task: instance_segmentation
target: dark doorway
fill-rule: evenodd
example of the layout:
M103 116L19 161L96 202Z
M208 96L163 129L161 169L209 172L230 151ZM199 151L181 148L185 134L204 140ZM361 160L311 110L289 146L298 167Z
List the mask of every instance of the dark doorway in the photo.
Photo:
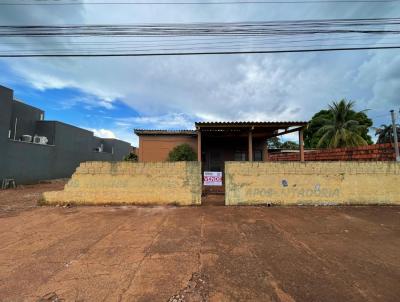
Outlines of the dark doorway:
M225 194L223 193L217 193L209 192L202 195L202 206L224 206L225 204Z
M235 160L235 151L239 149L246 149L242 146L246 144L245 138L235 137L222 137L208 136L204 133L202 147L202 170L203 186L202 205L209 205L213 206L216 205L220 206L225 205L225 179L224 175L225 161L230 161ZM208 186L204 185L204 171L211 172L222 172L222 186Z
M204 169L205 171L218 172L223 172L224 168L224 162L223 157L222 150L214 149L212 149L208 151L208 157L206 154L206 161Z

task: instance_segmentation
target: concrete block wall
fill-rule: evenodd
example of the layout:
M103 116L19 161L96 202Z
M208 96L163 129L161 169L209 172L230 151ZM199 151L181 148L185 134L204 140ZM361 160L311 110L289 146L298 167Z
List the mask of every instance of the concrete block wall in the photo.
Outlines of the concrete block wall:
M227 162L225 166L226 205L247 205L266 204L295 205L306 204L310 205L347 204L395 204L400 205L400 164L395 162L263 162Z
M51 204L65 204L69 203L90 205L109 204L122 204L165 205L171 204L184 205L197 205L201 204L201 189L202 185L200 165L198 162L178 162L172 163L168 162L146 163L116 162L87 162L81 164L65 187L63 191L47 192L43 194L44 203Z

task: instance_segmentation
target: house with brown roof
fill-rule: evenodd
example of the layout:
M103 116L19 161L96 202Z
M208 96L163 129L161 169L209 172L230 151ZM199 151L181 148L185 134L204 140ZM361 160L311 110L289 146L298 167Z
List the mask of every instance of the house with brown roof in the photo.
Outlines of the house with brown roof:
M195 122L195 130L155 130L135 129L134 132L139 138L139 162L154 162L167 160L169 152L175 147L185 143L190 145L197 153L198 161L202 162L202 167L203 171L223 171L225 161L268 161L267 139L278 136L295 132L299 132L300 159L304 161L303 129L308 123L303 121L269 122L243 122Z

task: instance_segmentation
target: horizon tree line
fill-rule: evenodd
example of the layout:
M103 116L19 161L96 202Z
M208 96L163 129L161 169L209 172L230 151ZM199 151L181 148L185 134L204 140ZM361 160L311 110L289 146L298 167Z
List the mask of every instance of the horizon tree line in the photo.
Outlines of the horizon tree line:
M369 129L375 130L375 136L378 136L377 144L393 142L393 129L392 125L382 125L379 127L372 127L373 123L372 119L368 117L367 110L355 111L355 101L342 100L332 102L327 109L319 111L313 116L304 132L304 140L305 148L331 148L354 147L373 144L373 140L369 134ZM298 149L298 143L291 141L281 142L280 138L276 137L268 140L268 147L272 149ZM400 139L400 127L396 125L398 136Z

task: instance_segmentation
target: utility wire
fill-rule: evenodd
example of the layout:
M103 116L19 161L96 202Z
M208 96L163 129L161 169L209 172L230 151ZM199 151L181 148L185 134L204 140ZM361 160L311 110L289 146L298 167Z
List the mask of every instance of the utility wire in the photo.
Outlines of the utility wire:
M380 36L368 35L368 37L362 37L359 35L338 36L333 37L329 36L322 36L319 38L314 38L310 39L306 37L302 38L300 34L298 39L293 39L293 37L282 37L278 38L260 37L250 37L238 38L222 37L218 38L218 42L215 38L209 37L197 38L191 39L193 38L180 37L173 39L157 39L153 40L143 39L138 39L134 38L134 40L129 39L119 40L114 39L110 41L106 40L89 40L81 41L77 40L71 41L52 41L52 45L65 45L66 43L69 45L110 45L130 45L148 43L149 45L153 44L158 45L171 42L179 43L196 42L191 44L221 44L237 42L244 43L254 42L275 43L281 43L286 42L290 43L323 41L321 42L336 40L349 41L362 39L363 41L368 40L374 40L383 39L387 40L396 39L400 39L400 37L389 35ZM39 43L25 42L15 42L9 41L4 44L11 45L16 45L25 46L36 45Z
M180 2L174 1L170 1L164 2L160 1L138 2L139 1L125 2L93 2L77 1L71 2L49 1L39 0L41 1L27 2L22 3L14 2L6 2L0 3L0 5L5 6L54 6L77 5L240 5L263 4L304 4L311 3L309 4L332 3L370 3L374 4L379 3L392 3L399 2L399 0L302 0L298 1L292 0L285 0L279 1L275 0L257 1L191 1L184 1Z
M71 25L49 26L0 26L0 37L22 37L55 36L59 37L64 36L70 37L87 36L114 36L147 37L154 36L161 37L170 36L174 37L187 36L278 36L329 34L346 34L350 33L369 34L400 34L400 18L378 18L373 19L348 19L314 20L281 21L259 22L214 23L147 24L125 25Z
M300 49L264 50L240 51L215 51L193 52L163 52L137 53L102 53L80 54L42 54L44 53L36 54L0 54L0 57L16 58L31 57L132 57L155 56L181 56L204 55L223 55L246 54L261 54L284 53L295 53L318 52L345 51L367 50L390 49L400 49L400 45L393 46L383 46L361 47L350 47L328 48Z
M78 51L88 53L86 52L95 51L99 52L102 51L111 51L115 52L120 50L124 50L132 52L149 51L151 50L156 51L174 51L191 50L212 49L235 49L252 48L253 46L257 46L257 50L264 49L272 50L273 49L281 49L286 47L284 45L280 45L268 46L263 43L254 44L248 45L238 44L233 43L226 46L225 45L211 46L213 45L202 44L196 47L187 47L189 46L193 46L193 44L174 44L160 45L163 47L170 47L168 48L162 48L158 45L142 45L138 48L133 48L130 46L119 46L104 48L92 48L64 49L60 48L56 49L27 49L19 50L20 53L33 52L74 52ZM342 44L309 45L296 45L290 46L294 49L301 48L343 47L362 46L367 47L371 45L364 43L353 43L344 45ZM392 46L398 43L378 43L373 46L379 46L388 45ZM8 50L4 51L0 49L0 53L9 51Z
M189 43L186 41L191 41L191 39L181 41L169 40L162 40L151 43L145 40L143 41L107 41L99 42L101 41L93 42L55 42L50 44L53 46L59 46L61 50L65 49L66 44L69 46L90 46L97 47L96 50L104 50L104 48L99 48L99 46L116 46L126 48L138 45L142 47L178 46L210 46L215 45L220 46L227 45L229 46L234 45L243 46L250 45L248 46L259 45L281 45L285 43L289 43L295 45L299 43L310 42L330 42L341 41L346 42L359 41L361 38L336 38L332 39L328 38L316 39L305 39L291 40L271 39L260 37L262 39L257 39L251 38L251 40L247 39L235 39L228 41L207 41L207 40L199 42ZM31 43L15 42L17 43L9 42L4 46L37 46L39 43ZM382 44L388 44L380 42L389 42L393 39L399 40L391 43L392 45L396 42L400 43L400 37L382 37L379 43ZM376 41L378 38L368 37L361 40L363 41ZM164 43L169 41L174 43ZM82 48L75 48L78 50Z
M386 40L400 38L400 18L373 18L371 19L337 19L249 22L217 23L182 23L174 24L168 23L148 24L108 25L15 26L0 26L0 52L3 57L52 56L132 56L226 54L328 51L363 50L372 49L391 49L398 48L400 40ZM15 39L29 38L30 44L13 44ZM68 40L60 48L55 48L63 37ZM96 43L89 40L94 37L103 38L103 44L97 39ZM367 43L354 43L354 38ZM29 48L31 44L42 48ZM196 39L197 43L187 43ZM121 37L127 38L126 43ZM311 44L319 41L318 45ZM104 42L104 38L111 39ZM115 37L120 37L116 42Z

